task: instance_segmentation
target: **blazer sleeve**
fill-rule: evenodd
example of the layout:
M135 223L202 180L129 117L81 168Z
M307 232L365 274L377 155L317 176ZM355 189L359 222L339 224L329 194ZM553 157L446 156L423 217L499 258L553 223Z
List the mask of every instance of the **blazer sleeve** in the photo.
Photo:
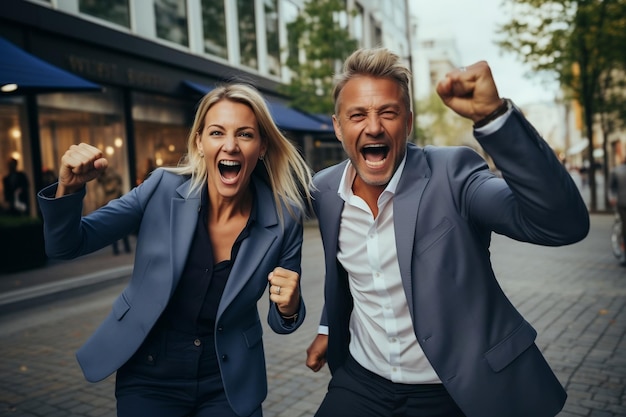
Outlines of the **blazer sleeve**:
M478 162L469 168L471 172L465 181L463 200L463 208L470 220L482 225L487 225L491 230L521 241L550 246L570 244L581 240L587 235L589 228L589 215L585 204L571 176L556 157L554 152L518 110L514 110L501 129L487 135L477 135L477 139L483 148L493 159L503 178L499 178L489 172L479 168ZM459 161L449 161L449 171L453 176Z
M125 195L82 217L83 199L86 194L85 189L75 193L54 199L58 183L45 188L38 193L38 200L44 222L44 230L45 246L47 255L53 258L64 259L72 259L95 251L107 246L129 234L137 230L140 224L146 204L158 186L162 177L163 171L158 169L148 179Z
M301 276L301 266L303 233L303 229L302 216L299 221L287 214L285 217L285 222L284 237L278 266L296 272ZM306 314L306 310L301 286L299 283L300 297L300 304L297 312L298 316L295 321L288 323L282 318L275 303L270 303L270 308L268 314L268 323L274 332L281 334L291 333L301 326L304 321Z

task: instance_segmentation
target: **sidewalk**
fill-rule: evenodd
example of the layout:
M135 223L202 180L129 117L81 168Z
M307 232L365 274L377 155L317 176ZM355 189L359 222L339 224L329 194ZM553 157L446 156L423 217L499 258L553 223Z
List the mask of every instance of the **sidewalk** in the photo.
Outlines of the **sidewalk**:
M132 272L134 257L133 253L127 254L122 251L118 256L114 255L111 246L88 255L72 260L66 261L49 259L43 267L7 274L0 274L0 314L23 307L46 298L53 298L74 291L84 291L99 286L110 285L129 278ZM130 242L133 249L135 245L135 236L130 236Z
M592 229L588 237L577 244L554 248L523 244L494 234L491 247L494 270L503 288L513 303L538 332L537 343L568 393L567 403L558 417L626 417L626 270L612 254L609 239L613 215L591 214ZM116 276L120 283L129 276L132 266L133 254L114 257L109 247L97 253L69 262L51 262L46 267L9 275L0 275L0 298L5 301L40 294L60 298L57 302L0 315L0 415L27 417L53 416L72 417L115 417L114 376L96 384L86 382L73 355L108 313L121 285L112 285L103 290L81 296L63 299L55 289L67 291L70 286L100 280L100 285L110 285L108 278ZM307 317L300 330L290 335L279 335L270 331L264 320L263 342L266 354L269 393L263 405L265 417L311 417L323 399L330 376L327 365L321 372L313 373L305 366L306 349L315 335L323 304L324 275L322 244L316 229L304 230L302 288L307 308ZM260 318L267 315L268 301L259 301ZM42 300L38 295L31 302Z

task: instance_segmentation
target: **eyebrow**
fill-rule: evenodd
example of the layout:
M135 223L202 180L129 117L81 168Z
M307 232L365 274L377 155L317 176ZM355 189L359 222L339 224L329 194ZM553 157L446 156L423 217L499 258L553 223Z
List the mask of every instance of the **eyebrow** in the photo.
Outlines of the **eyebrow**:
M226 129L221 125L217 123L212 123L205 126L205 130L207 128L214 127L222 129ZM257 130L255 127L251 126L242 126L235 129L237 131L245 130L246 129L250 129L255 131Z
M386 103L379 106L378 106L373 110L378 111L389 109L393 109L397 110L401 109L401 105L398 103ZM346 113L354 112L355 111L366 112L369 107L363 106L354 106L346 109Z

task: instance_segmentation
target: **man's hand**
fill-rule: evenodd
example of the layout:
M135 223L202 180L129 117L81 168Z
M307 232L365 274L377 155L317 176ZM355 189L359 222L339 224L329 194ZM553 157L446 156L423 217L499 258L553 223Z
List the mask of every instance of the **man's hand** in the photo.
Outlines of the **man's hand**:
M317 372L326 364L326 354L328 347L328 336L323 334L318 334L311 344L307 350L307 355L306 366L310 368L312 371Z
M56 197L73 193L79 190L88 182L99 176L108 167L108 162L103 156L102 151L95 147L85 143L77 145L72 145L65 153L62 157L59 175L59 184L57 190Z
M451 109L461 116L470 119L475 123L483 119L498 108L502 104L502 100L499 96L489 65L484 61L480 61L475 64L452 71L446 75L446 77L437 84L437 92L445 104Z

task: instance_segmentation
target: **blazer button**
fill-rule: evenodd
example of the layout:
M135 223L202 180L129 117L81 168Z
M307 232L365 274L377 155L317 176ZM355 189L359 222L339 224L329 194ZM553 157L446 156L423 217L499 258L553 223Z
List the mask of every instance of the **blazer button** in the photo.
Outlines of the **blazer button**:
M195 339L193 343L196 347L199 347L201 344L201 340L199 339Z
M223 327L221 326L216 329L220 332L224 331L223 330Z
M224 362L228 361L228 355L224 354L226 355L222 355L222 359Z

